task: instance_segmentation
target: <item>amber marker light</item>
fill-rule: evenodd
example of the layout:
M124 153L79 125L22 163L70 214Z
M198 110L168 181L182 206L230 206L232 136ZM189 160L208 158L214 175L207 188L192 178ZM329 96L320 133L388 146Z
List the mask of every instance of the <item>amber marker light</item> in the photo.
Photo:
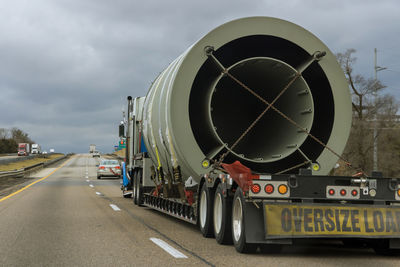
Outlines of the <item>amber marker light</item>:
M282 195L287 193L288 192L288 188L285 184L281 184L280 186L279 184L278 191L281 195L282 193Z

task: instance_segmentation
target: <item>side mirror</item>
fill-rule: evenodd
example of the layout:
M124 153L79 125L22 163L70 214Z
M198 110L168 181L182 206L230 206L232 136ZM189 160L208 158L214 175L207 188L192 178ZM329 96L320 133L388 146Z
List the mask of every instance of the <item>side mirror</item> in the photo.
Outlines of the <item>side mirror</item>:
M119 137L125 137L125 127L122 121L121 124L119 126Z

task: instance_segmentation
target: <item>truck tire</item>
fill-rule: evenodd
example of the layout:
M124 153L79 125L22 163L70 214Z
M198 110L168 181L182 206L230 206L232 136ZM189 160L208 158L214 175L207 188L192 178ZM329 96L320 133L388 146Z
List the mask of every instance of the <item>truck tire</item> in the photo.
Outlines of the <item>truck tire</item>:
M132 195L133 201L134 204L137 205L137 196L136 198L137 190L137 170L135 170L132 175L133 183L132 187L133 193Z
M97 179L101 179L101 176L97 176Z
M232 207L232 201L231 197L227 196L225 197L223 193L223 188L221 182L217 187L215 193L214 199L213 218L213 224L214 234L216 241L220 244L232 244L232 226L231 221L232 215L231 217Z
M213 207L214 193L212 189L207 187L206 183L204 183L202 187L200 192L199 203L199 227L204 237L213 237L214 232L213 229Z
M143 189L141 184L142 176L142 171L140 168L136 173L135 181L136 183L136 193L135 195L136 199L136 203L138 206L142 206L143 202Z
M243 196L243 191L238 187L236 191L233 199L232 210L232 237L235 248L238 252L243 253L250 253L254 252L257 248L257 244L250 244L246 242L245 231L245 222L244 218L245 210L245 202Z

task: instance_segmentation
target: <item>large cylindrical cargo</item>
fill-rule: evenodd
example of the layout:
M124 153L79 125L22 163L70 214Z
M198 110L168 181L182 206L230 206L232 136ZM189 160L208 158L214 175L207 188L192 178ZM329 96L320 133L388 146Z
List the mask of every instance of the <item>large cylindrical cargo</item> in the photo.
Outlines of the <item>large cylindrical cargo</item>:
M143 138L155 165L163 167L164 172L172 173L172 168L179 166L184 180L190 177L198 181L200 176L210 170L201 165L204 159L216 160L228 150L230 151L223 162L230 163L238 160L255 172L276 173L290 168L293 173L305 161L317 162L320 168L316 174L325 175L330 171L338 159L331 151L310 137L310 133L336 153L341 154L347 141L351 123L351 101L347 83L343 73L333 54L318 38L298 25L280 19L265 17L252 17L231 21L213 30L189 48L166 68L153 83L146 97L143 113ZM273 105L277 109L269 109L237 145L231 150L232 145L268 106L259 98L271 103L298 73L302 73L287 89ZM250 88L255 94L251 93L243 87ZM231 75L223 74L223 68ZM324 55L320 59L314 55Z

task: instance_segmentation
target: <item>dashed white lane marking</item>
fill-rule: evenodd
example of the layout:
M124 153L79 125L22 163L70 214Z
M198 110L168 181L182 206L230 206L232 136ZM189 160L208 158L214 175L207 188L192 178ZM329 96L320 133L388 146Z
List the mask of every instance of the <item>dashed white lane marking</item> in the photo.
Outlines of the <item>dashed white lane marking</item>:
M156 238L150 238L151 241L163 249L171 255L176 258L187 258L187 256L182 253L174 248L164 241L160 239Z
M90 180L86 180L86 182L90 182Z
M89 186L93 188L95 186L93 184L89 184Z
M114 204L110 204L110 207L115 211L120 211L120 208Z
M90 177L86 176L84 177L87 179Z
M96 192L97 195L103 195L99 192Z

